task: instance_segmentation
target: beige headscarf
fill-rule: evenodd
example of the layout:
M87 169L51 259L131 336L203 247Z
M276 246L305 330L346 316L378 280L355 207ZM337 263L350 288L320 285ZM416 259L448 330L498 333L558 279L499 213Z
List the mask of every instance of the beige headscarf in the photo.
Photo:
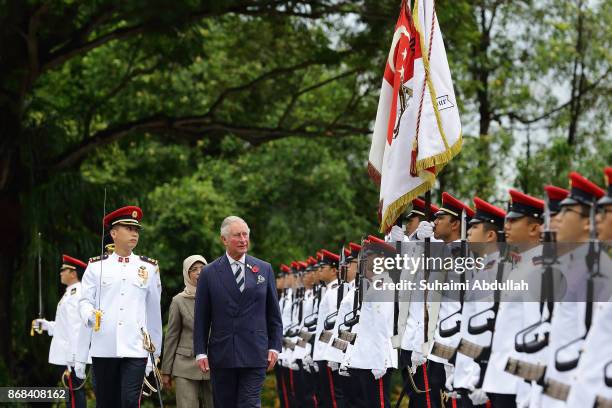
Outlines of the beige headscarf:
M205 266L207 263L206 259L200 255L192 255L183 260L183 274L185 287L183 292L181 292L181 295L188 298L194 298L196 293L196 287L191 282L189 278L189 270L192 265L197 262L202 262Z

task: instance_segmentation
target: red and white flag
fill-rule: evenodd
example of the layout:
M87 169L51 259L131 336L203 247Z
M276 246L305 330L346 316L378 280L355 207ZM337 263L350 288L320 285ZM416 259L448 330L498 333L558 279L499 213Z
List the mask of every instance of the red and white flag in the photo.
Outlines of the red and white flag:
M415 0L413 18L403 1L385 68L369 159L368 173L380 186L379 214L381 219L381 231L387 231L415 197L431 189L434 183L437 172L461 150L461 125L442 37L438 26L433 0Z

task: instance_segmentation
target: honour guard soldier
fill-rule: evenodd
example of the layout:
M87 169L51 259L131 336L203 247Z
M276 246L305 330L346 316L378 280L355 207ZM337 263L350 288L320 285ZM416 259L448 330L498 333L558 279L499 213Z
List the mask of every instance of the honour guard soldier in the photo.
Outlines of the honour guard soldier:
M43 319L36 319L36 323L52 337L49 353L49 364L62 366L62 382L69 388L69 394L65 406L83 408L87 406L86 395L83 386L84 380L77 377L74 369L76 357L78 334L81 323L79 312L79 301L81 297L81 284L80 280L87 266L84 262L67 255L63 255L60 276L61 283L67 287L57 306L54 322Z
M161 351L162 329L160 304L161 284L157 261L145 256L138 256L132 252L138 243L141 226L142 210L134 205L121 208L106 215L103 221L115 245L115 253L101 257L91 258L84 274L82 285L83 293L80 303L80 315L85 327L90 330L80 330L79 343L87 345L90 340L90 351L96 383L97 407L117 407L130 408L139 406L144 377L153 369L155 362L150 360L159 356ZM88 348L80 346L77 365L82 369L87 356L84 352Z
M315 391L316 387L316 378L312 372L311 368L307 361L312 351L311 345L309 341L312 335L309 331L306 325L306 320L312 318L315 299L313 290L315 282L315 274L313 270L316 261L312 256L305 262L299 262L300 266L303 271L302 279L304 290L300 308L298 311L299 324L296 328L298 335L298 339L293 352L293 356L298 367L295 383L297 398L297 406L302 408L317 407L317 400Z
M524 302L524 292L508 290L501 293L499 306L496 319L490 358L484 379L483 387L494 407L517 407L517 392L523 397L528 397L529 385L505 370L509 357L518 355L515 349L515 336L519 330L540 321L539 302ZM515 190L509 190L511 200L504 228L507 244L517 248L519 252L513 256L514 269L508 274L510 278L518 282L522 279L532 282L541 275L537 262L542 252L540 244L540 232L544 211L544 201ZM534 269L538 270L537 274L533 273Z
M603 306L587 335L576 371L572 376L570 389L567 399L567 407L597 407L610 406L612 402L612 357L603 357L612 355L612 297ZM597 221L597 232L601 244L608 245L612 237L612 167L607 167L604 172L608 193L597 201L598 212ZM603 249L601 257L601 269L609 274L611 259L607 252ZM604 244L603 241L609 241Z
M339 389L335 387L334 377L339 374L333 372L324 359L325 350L331 338L331 330L334 326L329 327L331 315L337 312L337 296L338 284L337 271L339 263L339 256L323 248L319 276L326 286L326 290L321 300L318 311L317 325L313 356L313 360L318 366L318 392L321 399L321 407L331 407L344 406L343 395L336 393ZM325 328L327 322L329 329Z
M604 191L596 185L576 172L569 174L571 188L571 192L560 204L561 208L557 236L557 243L564 244L560 249L560 255L565 251L565 255L561 261L567 284L567 291L561 301L555 303L550 330L550 342L548 347L546 376L544 382L556 381L568 385L572 380L572 370L565 370L561 371L558 367L558 349L570 349L567 345L586 336L594 317L603 304L594 303L594 299L586 299L588 279L597 279L590 276L586 261L589 249L590 215L597 200L604 195ZM541 400L542 406L549 407L565 407L565 402L551 396L549 392L544 391ZM595 284L595 289L604 287L606 281Z
M426 365L427 360L424 355L423 349L425 324L424 319L424 291L410 290L407 302L401 302L399 306L399 317L398 328L401 334L399 363L404 381L404 390L409 396L409 407L431 406L431 396L429 390ZM410 218L414 212L416 218L420 220L415 231L406 230L409 236L409 244L405 245L406 251L401 254L413 258L417 258L423 254L423 242L427 237L433 242L440 241L433 238L433 221L440 208L430 203L430 218L426 219L425 202L420 203L417 198L412 204L417 208L409 213ZM407 270L402 271L402 280L408 280L415 284L424 278L424 268L417 271ZM399 241L403 238L396 235L396 226L391 229L391 241ZM431 339L435 325L431 324L428 328L428 335Z
M283 340L286 344L288 348L285 359L284 365L287 369L286 373L291 397L293 401L292 406L300 407L304 398L304 394L302 384L300 366L297 360L302 358L300 354L301 349L297 347L303 316L304 287L303 280L303 271L308 267L306 263L299 261L295 261L291 263L295 284L294 297L292 302L291 323L285 334Z
M361 245L351 242L348 250L345 250L345 261L347 264L347 275L346 279L349 284L349 288L342 300L338 313L338 317L336 321L335 333L335 337L332 341L332 348L342 351L339 357L340 367L338 371L345 401L347 407L358 407L362 406L365 399L363 392L359 384L359 379L352 375L344 363L346 355L353 346L358 332L360 307L360 294L363 286L362 277L359 273L359 254L362 248Z
M368 408L381 407L390 408L390 385L392 373L397 366L397 352L392 345L394 309L394 292L390 290L380 289L385 287L377 285L394 283L387 270L377 274L373 267L375 258L394 257L396 253L396 249L377 237L370 235L367 243L363 248L366 265L365 278L368 282L365 286L369 288L365 291L359 319L360 329L356 338L354 346L346 355L343 364L347 366L352 377L354 374L360 383L360 390L365 400L363 406Z
M297 261L292 261L289 273L286 278L287 282L291 289L290 296L284 307L283 316L286 321L283 321L282 353L279 356L282 366L282 372L285 384L287 388L287 401L289 406L293 407L297 406L297 401L294 374L294 370L298 368L294 361L293 354L295 347L295 329L297 325L297 317L298 305L300 298L299 265Z
M433 397L432 401L437 400L438 395L443 395L443 388L452 391L453 362L432 352L433 348L438 345L454 348L458 346L460 338L459 331L455 329L452 334L446 332L454 323L460 324L461 311L463 307L463 297L458 299L445 291L441 291L439 295L433 291L428 293L433 302L439 303L439 310L437 314L437 319L433 320L435 313L428 314L435 323L434 341L430 343L428 371L430 375L429 383ZM466 254L461 254L461 240L466 240L467 224L475 212L471 208L447 192L442 193L442 204L439 211L435 215L433 232L435 238L442 241L445 245L441 247L438 256L446 257L466 257ZM464 270L460 273L453 270L449 273L437 274L445 282L453 282L464 281L465 277ZM436 294L440 299L436 302ZM428 298L428 308L430 302Z
M486 362L481 360L483 355L465 354L469 349L468 345L476 345L480 352L491 345L492 332L488 330L483 333L473 334L469 331L471 318L476 314L491 310L486 317L490 318L493 312L494 300L493 291L467 290L462 316L460 331L461 340L457 349L453 383L453 387L461 396L461 405L465 407L478 406L484 406L488 398L482 388L482 381L486 367ZM504 220L506 215L505 211L475 196L474 201L475 213L470 222L470 228L468 232L468 241L475 256L482 257L483 268L477 268L467 271L470 281L492 282L496 280L499 270L498 266L500 255L499 243L503 241Z
M355 289L355 280L357 269L357 258L353 256L353 252L349 249L343 248L344 255L340 265L340 278L341 283L337 293L336 302L340 300L330 340L323 356L332 370L334 381L335 388L344 398L345 407L351 407L361 402L354 399L357 394L354 387L357 386L346 370L341 373L339 369L344 359L344 353L349 344L339 338L339 331L341 327L347 329L343 325L345 316L353 310L353 304ZM351 243L348 247L353 248L356 244Z
M285 264L281 264L280 269L280 285L277 287L282 288L282 293L279 299L279 310L280 308L284 334L291 323L292 290L292 281L291 268ZM280 363L275 366L276 381L281 408L288 408L291 406L289 385L286 380L288 376L287 372L288 368L284 367L283 364L287 351L283 344L278 361Z

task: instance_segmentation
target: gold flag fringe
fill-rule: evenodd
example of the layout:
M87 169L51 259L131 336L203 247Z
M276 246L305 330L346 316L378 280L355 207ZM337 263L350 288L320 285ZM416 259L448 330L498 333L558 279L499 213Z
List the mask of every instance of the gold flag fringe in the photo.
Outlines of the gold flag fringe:
M414 199L423 194L432 188L435 182L435 175L427 170L424 170L418 173L420 178L424 179L423 183L418 186L397 199L386 209L382 218L380 230L381 233L385 233L388 229L392 227L396 219L404 212L406 208Z

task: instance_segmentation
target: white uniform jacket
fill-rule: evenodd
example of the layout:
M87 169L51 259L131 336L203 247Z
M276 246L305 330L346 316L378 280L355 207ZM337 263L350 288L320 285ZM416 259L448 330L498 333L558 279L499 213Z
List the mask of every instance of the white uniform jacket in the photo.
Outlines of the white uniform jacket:
M87 330L80 330L79 342L86 345L91 334L90 357L101 357L114 358L131 357L140 358L148 356L148 352L144 349L142 329L149 333L155 348L155 357L160 356L162 340L162 326L160 305L161 283L157 261L134 254L123 258L114 253L101 259L91 258L82 280L83 295L79 307L82 321ZM99 331L91 330L94 312L98 308L103 312ZM77 360L82 362L88 357L82 354L86 347L80 347Z

